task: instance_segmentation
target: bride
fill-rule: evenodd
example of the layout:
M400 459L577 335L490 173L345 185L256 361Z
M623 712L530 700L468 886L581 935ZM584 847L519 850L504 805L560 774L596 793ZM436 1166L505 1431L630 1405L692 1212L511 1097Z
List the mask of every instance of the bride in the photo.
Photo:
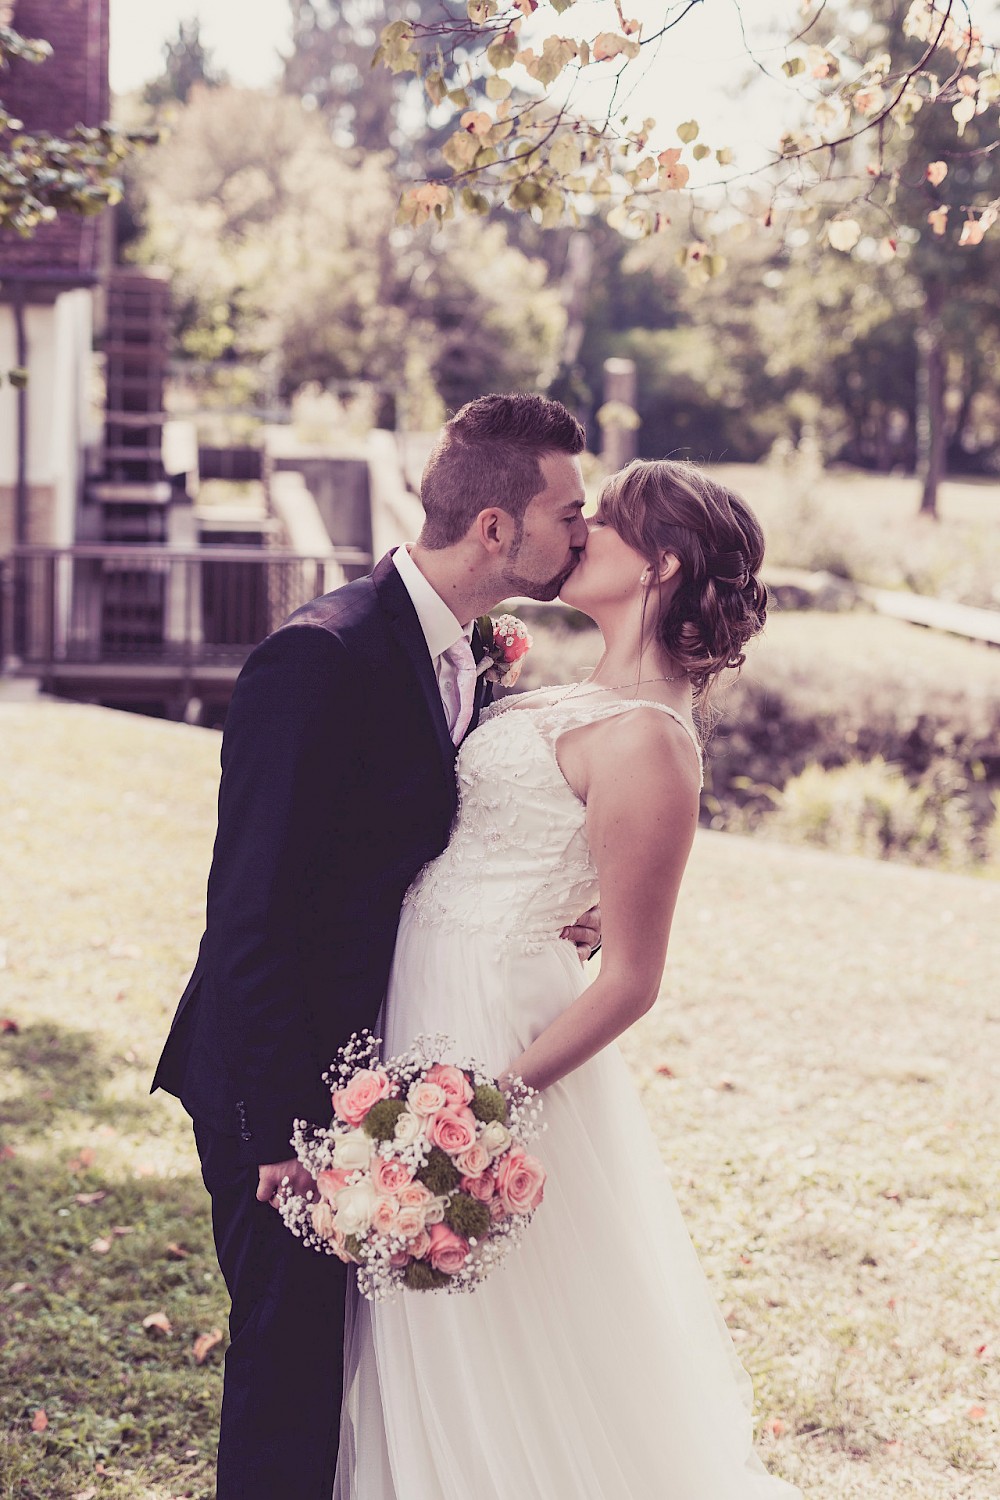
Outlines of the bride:
M516 1251L478 1290L466 1295L410 1294L374 1306L349 1290L344 1399L335 1500L778 1500L800 1492L767 1473L752 1450L751 1391L687 1235L642 1107L614 1041L657 1000L678 891L697 824L703 763L693 711L764 623L767 593L756 576L764 553L761 530L744 501L687 463L636 461L606 482L582 560L562 589L562 600L591 616L602 630L605 653L584 683L509 697L486 711L458 755L460 806L449 847L420 873L406 896L380 1029L388 1055L404 1050L417 1034L443 1032L499 1076L519 1075L543 1094L547 1130L536 1147L548 1171L545 1200ZM600 892L603 938L601 973L590 983L573 945L559 934Z

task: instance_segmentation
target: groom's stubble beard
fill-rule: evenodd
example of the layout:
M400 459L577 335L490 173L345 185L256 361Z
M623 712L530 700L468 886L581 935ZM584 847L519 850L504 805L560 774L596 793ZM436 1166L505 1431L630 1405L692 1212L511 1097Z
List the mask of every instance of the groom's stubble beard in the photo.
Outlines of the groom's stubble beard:
M525 597L540 601L551 601L557 598L567 580L576 568L582 555L580 550L574 549L570 563L555 576L539 580L521 572L515 566L521 551L523 526L515 539L505 567L498 578L498 587L502 589L501 598Z

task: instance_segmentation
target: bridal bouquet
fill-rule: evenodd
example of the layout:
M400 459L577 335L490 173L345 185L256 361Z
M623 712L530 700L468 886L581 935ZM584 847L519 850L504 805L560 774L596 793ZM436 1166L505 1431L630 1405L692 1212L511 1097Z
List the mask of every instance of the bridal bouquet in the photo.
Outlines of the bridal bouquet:
M358 1266L358 1288L372 1301L391 1298L399 1289L469 1291L493 1269L517 1241L543 1197L545 1170L523 1143L539 1133L541 1103L536 1092L517 1080L506 1095L474 1061L455 1066L438 1060L450 1046L447 1036L419 1037L408 1051L382 1063L379 1040L366 1031L354 1035L323 1079L331 1086L334 1119L327 1129L296 1122L293 1143L297 1157L317 1183L318 1194L288 1195L279 1209L288 1228L312 1248Z

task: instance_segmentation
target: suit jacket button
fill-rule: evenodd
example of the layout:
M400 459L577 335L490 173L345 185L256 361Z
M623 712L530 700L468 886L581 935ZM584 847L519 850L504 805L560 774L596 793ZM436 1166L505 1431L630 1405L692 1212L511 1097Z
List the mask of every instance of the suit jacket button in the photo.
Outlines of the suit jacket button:
M240 1137L243 1142L250 1142L253 1138L251 1133L247 1130L243 1130Z

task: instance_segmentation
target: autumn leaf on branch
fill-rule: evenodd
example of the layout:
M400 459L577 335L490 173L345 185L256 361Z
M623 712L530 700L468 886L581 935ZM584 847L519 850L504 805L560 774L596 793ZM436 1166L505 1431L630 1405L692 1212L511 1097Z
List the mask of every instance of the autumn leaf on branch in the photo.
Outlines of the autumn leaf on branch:
M991 179L964 166L987 158L996 143L1000 80L999 49L972 25L962 0L915 0L901 13L885 0L875 0L867 31L841 24L846 0L821 5L786 42L784 60L762 63L746 40L756 70L782 90L789 119L774 141L769 161L739 171L734 142L704 140L697 120L646 120L638 131L616 106L654 61L657 44L684 47L684 19L695 5L663 12L651 25L630 17L622 0L605 0L577 13L570 0L469 0L464 14L423 12L421 19L393 22L382 30L374 62L422 77L425 106L444 137L440 178L403 188L399 219L414 230L460 211L481 215L499 207L526 214L546 228L601 213L632 238L655 233L676 215L676 194L682 194L691 215L691 244L709 246L684 257L698 277L737 217L787 233L804 229L839 253L877 259L909 248L923 234L963 246L977 245L993 226L1000 201ZM962 178L962 199L946 206L907 191L916 155L919 179L930 190ZM578 87L583 79L600 81L610 101L603 116L578 102ZM931 154L918 161L927 133L915 125L920 118L936 122ZM696 65L712 66L702 52Z

